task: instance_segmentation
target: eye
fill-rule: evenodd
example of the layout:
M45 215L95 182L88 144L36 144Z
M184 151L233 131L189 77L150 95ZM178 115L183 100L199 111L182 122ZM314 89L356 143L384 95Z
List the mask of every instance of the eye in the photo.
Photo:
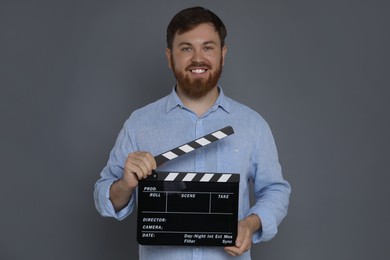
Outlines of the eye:
M190 47L184 47L180 50L182 51L185 52L189 52L193 49Z
M204 49L206 51L212 50L215 49L211 46L205 46Z

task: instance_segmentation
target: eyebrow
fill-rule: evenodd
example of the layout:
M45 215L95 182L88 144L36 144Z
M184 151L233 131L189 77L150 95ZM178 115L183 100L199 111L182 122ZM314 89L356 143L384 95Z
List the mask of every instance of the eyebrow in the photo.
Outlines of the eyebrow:
M217 45L217 43L215 41L211 40L209 41L205 41L207 42L202 43L202 45L206 45L210 44ZM189 46L193 46L193 44L189 42L182 42L178 44L179 47L184 45Z

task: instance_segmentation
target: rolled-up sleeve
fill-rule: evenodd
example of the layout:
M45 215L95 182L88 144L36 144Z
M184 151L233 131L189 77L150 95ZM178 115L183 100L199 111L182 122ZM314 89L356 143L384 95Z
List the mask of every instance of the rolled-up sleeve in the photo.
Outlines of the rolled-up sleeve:
M106 166L103 169L100 175L100 179L95 183L94 192L94 196L95 206L97 210L102 216L115 218L121 220L128 216L134 209L136 198L134 192L125 208L124 208L118 212L116 212L110 198L110 188L113 183L123 177L124 164L127 158L128 154L134 151L134 147L129 129L130 129L130 120L127 120L119 134L114 147L110 153L109 159Z
M289 197L291 192L291 188L288 182L283 178L276 147L271 131L267 123L260 132L260 135L257 150L254 157L255 170L253 176L254 190L256 201L247 214L247 216L254 214L258 215L261 221L262 228L253 235L253 242L267 241L273 238L278 233L278 226L286 215L289 202Z

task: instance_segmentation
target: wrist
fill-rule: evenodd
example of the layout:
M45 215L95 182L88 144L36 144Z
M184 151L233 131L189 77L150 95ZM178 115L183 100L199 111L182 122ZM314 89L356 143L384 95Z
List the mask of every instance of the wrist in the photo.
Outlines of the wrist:
M252 232L253 233L260 229L261 227L261 221L258 215L254 214L250 214L245 220L247 223L247 224Z
M130 183L126 182L124 178L122 178L118 180L117 183L118 188L123 192L130 193L134 190L137 185L138 184L134 184L134 185Z

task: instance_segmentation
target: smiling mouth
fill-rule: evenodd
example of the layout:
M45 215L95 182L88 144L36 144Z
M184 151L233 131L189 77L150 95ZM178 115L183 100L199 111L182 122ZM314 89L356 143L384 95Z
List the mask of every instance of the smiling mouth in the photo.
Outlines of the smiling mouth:
M200 74L204 73L209 69L198 68L196 69L190 69L189 71L193 72L191 73Z
M194 62L185 69L193 74L198 75L200 75L206 73L207 71L211 69L211 68L208 64L201 62Z

